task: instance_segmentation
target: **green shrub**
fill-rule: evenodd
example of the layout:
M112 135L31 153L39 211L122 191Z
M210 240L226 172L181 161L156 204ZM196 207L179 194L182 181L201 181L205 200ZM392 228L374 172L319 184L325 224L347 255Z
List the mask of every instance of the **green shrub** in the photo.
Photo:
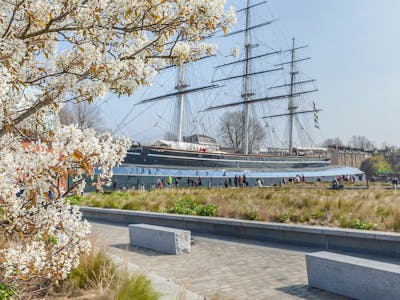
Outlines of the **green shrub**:
M168 213L183 214L188 215L211 216L216 216L217 206L209 203L204 205L198 204L188 196L186 196L180 200L175 203L174 206L167 210Z
M312 214L312 218L315 219L320 219L324 218L325 214L323 211L319 210L318 210Z
M296 223L300 221L301 219L302 218L298 215L293 213L289 216L289 220L294 223Z
M353 219L349 221L342 221L346 219L342 218L341 226L345 228L359 229L366 230L378 230L379 226L379 224L371 223L366 223L359 219Z
M82 201L83 197L84 196L78 195L72 195L74 196L69 196L65 198L68 200L69 200L71 205L80 205L78 204Z
M19 295L18 289L12 286L2 283L0 283L0 299L3 300L19 299L18 295Z
M301 219L300 215L296 214L293 210L289 210L289 211L284 213L280 216L279 220L281 223L290 222L296 223L300 221Z
M279 221L282 223L288 222L289 220L289 213L286 212L284 213L280 216Z
M208 204L203 205L199 205L196 209L196 215L203 216L215 216L217 211L217 206L213 204L208 203Z
M246 212L245 215L245 219L250 220L258 220L259 216L257 211L249 211L251 212Z
M119 300L156 300L160 298L160 294L153 290L151 286L151 282L143 276L141 275L135 277L129 276L122 281L118 289L118 293L116 299Z
M173 207L168 210L169 213L183 214L188 215L196 215L196 210L198 205L190 198L188 197L186 197L176 202Z

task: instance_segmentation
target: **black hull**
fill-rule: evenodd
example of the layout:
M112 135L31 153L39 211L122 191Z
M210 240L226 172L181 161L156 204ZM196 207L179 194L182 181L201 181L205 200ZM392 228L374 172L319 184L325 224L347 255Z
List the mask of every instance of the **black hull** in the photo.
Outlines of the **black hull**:
M267 170L302 169L325 167L329 165L330 160L326 158L296 156L270 156L248 155L221 153L196 152L148 147L134 147L128 151L124 164L146 167L169 168L202 169L220 169L245 170L249 169L256 170Z

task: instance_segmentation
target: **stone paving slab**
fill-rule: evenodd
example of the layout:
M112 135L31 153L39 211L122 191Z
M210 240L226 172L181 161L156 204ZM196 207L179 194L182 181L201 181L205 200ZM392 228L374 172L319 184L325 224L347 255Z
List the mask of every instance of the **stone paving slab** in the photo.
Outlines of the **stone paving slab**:
M144 273L156 274L187 289L208 299L316 299L329 300L346 298L317 289L308 287L305 259L305 253L312 252L317 249L289 246L263 242L250 241L238 239L227 239L223 237L192 236L192 246L191 253L178 256L162 254L154 251L129 246L129 240L128 227L111 225L92 222L94 243L99 247L106 247L109 252L122 257L127 261L134 264Z

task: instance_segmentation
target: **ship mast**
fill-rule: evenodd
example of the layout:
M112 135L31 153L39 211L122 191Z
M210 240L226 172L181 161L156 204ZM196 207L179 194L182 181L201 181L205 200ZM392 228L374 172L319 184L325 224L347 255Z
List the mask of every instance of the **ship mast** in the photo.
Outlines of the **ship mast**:
M249 57L251 57L251 52L250 29L249 31L250 23L250 10L249 8L250 4L250 0L247 0L246 13L245 41L245 61L244 92L242 96L244 99L245 104L243 109L244 121L243 132L244 130L243 139L243 153L247 155L249 151L249 121L250 107L248 103L247 103L249 99L250 95L250 79L249 75L250 71L250 62Z
M179 94L175 97L177 97L177 125L176 130L177 130L176 134L178 143L183 141L183 117L184 109L185 93L181 93L185 88L189 86L189 85L185 83L185 69L184 65L182 65L178 67L178 78L176 88Z
M250 105L267 102L288 99L288 113L266 116L261 118L271 118L288 116L290 124L289 129L289 153L293 155L293 144L294 116L299 114L316 113L321 110L316 109L304 111L298 111L295 105L295 99L302 95L308 94L317 91L317 89L309 89L297 91L296 86L301 85L306 85L315 81L313 80L296 81L296 72L295 63L311 59L307 58L296 59L295 51L301 49L308 47L302 46L295 47L295 40L293 39L291 49L281 50L277 50L252 56L252 48L255 46L252 44L250 32L255 29L270 25L278 19L274 19L253 25L251 25L251 18L250 10L265 4L266 0L251 5L251 0L247 0L246 7L235 12L245 12L246 16L246 21L245 28L231 32L224 36L228 36L245 33L244 38L244 59L239 60L223 64L215 67L215 69L224 68L237 64L244 64L244 69L242 74L213 80L210 85L188 89L189 85L185 80L185 65L179 66L169 66L165 68L178 67L175 91L167 94L143 100L137 104L143 104L172 98L176 99L177 115L175 130L177 141L181 142L183 139L183 118L185 103L185 95L212 89L220 88L219 82L242 79L243 85L241 101L233 102L221 105L211 106L203 110L204 112L233 107L242 107L243 120L242 147L242 153L247 154L250 152L249 141ZM290 84L285 84L269 87L269 90L285 88L290 88L290 91L273 95L257 95L252 91L251 82L252 78L267 73L272 73L284 70L284 65L290 65ZM285 54L283 53L291 53L291 57L290 61L285 62L273 65L273 68L253 71L251 67L253 60L257 60L272 56ZM175 45L172 41L170 45Z
M246 32L245 39L245 58L237 61L224 64L218 66L215 68L224 68L239 63L244 63L244 74L233 76L212 81L213 83L241 78L244 80L244 91L242 95L242 101L226 103L221 105L211 106L202 111L210 111L232 107L243 106L244 126L245 131L243 135L243 150L244 154L248 154L249 148L249 138L248 134L249 124L249 106L253 104L266 102L277 101L288 99L288 113L271 115L262 117L266 119L289 116L289 137L288 154L294 155L294 123L296 115L304 114L317 113L322 110L318 109L298 111L296 106L295 99L303 95L316 92L317 88L297 91L296 87L311 84L316 80L308 80L298 81L295 75L299 72L296 69L296 63L302 62L310 59L310 57L296 59L296 51L309 46L295 46L295 39L292 40L292 47L289 49L269 52L255 56L251 56L251 49L252 47L250 39L249 31L255 28L271 24L275 20L250 27L249 24L249 14L248 9L256 5L249 6L249 0L247 0L246 23L246 29L236 32ZM290 65L290 83L272 86L267 89L271 90L276 89L289 88L289 91L276 95L256 97L255 93L250 91L250 79L254 76L272 72L280 71L284 70L285 65ZM272 65L276 68L252 72L250 70L250 61L263 58L269 56L285 54L283 53L290 53L291 57L289 61Z
M289 154L292 155L293 153L293 140L294 118L294 113L297 107L294 106L294 91L295 75L296 73L294 68L295 56L295 40L293 37L292 42L291 59L290 76L291 78L290 85L289 106L288 104L289 116Z
M217 84L214 84L188 89L189 85L185 80L185 64L177 67L177 77L176 84L175 88L176 92L174 92L142 100L137 104L144 104L166 100L172 98L176 99L177 117L175 125L175 130L176 138L178 142L183 142L183 123L184 115L185 99L185 95L188 94L200 92L212 89L215 89L221 86ZM165 68L170 68L170 66Z

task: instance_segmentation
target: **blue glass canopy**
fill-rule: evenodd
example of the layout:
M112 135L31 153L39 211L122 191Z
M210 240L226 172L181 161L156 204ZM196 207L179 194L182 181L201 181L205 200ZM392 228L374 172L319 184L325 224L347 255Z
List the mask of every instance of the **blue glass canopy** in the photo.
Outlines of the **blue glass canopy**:
M303 175L309 178L316 178L321 177L321 178L341 176L343 175L356 176L361 175L364 173L358 169L353 167L337 166L331 166L317 169L297 170L283 170L285 171L267 170L262 171L258 170L217 170L205 169L201 170L187 169L148 168L148 167L121 166L113 168L114 176L158 176L162 177L166 176L181 177L227 177L227 178L245 174L247 178L289 178Z

